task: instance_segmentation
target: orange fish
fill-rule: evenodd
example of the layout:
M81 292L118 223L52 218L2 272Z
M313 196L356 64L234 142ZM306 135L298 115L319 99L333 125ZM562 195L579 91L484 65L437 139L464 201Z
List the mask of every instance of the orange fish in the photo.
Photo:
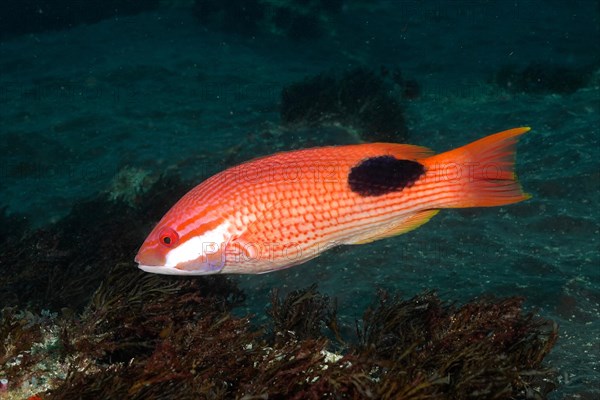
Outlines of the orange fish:
M428 148L403 144L379 143L325 147L279 153L250 161L216 174L188 192L167 212L145 240L135 259L142 270L159 274L198 275L221 273L257 274L278 270L300 264L335 246L367 243L405 233L426 223L442 208L455 208L499 206L523 201L531 197L522 191L514 172L515 147L519 137L531 128L521 127L494 134L459 148L435 156Z

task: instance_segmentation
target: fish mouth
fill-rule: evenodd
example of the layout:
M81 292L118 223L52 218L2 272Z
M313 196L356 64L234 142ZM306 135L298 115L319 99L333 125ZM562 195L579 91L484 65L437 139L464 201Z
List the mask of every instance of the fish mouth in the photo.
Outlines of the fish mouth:
M181 269L171 266L151 266L140 264L138 264L138 268L146 272L157 274L166 275L205 275L216 274L221 272L221 270L213 268L191 270Z

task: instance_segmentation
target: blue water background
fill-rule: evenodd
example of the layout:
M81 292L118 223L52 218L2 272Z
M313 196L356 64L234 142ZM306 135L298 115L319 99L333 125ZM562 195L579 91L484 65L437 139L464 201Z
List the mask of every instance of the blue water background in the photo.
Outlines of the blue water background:
M560 340L546 362L557 369L561 386L552 398L600 395L600 269L599 250L600 150L600 7L598 1L474 1L432 2L402 1L359 2L344 8L327 34L316 40L296 41L268 33L251 37L208 29L197 22L186 7L165 7L153 12L111 19L66 30L23 35L0 41L0 132L1 202L11 212L27 213L32 224L42 226L61 217L79 200L109 190L111 179L124 167L137 167L155 174L172 170L199 182L211 172L227 167L232 154L239 161L306 143L320 142L308 132L295 133L279 128L280 89L315 73L361 66L396 66L421 84L422 96L405 104L411 142L442 152L503 129L526 125L534 128L519 143L517 169L524 187L534 198L522 204L491 209L445 210L426 225L406 235L366 245L340 248L301 266L268 275L237 277L249 300L237 313L256 313L263 318L270 288L280 287L284 292L318 282L320 290L337 299L342 327L349 332L378 287L399 290L407 296L434 288L448 301L465 301L481 295L526 296L528 308L560 324ZM554 63L574 68L595 65L595 73L588 85L571 94L518 94L506 92L487 82L492 73L505 64L524 66L531 62ZM339 142L355 141L355 137L339 137Z

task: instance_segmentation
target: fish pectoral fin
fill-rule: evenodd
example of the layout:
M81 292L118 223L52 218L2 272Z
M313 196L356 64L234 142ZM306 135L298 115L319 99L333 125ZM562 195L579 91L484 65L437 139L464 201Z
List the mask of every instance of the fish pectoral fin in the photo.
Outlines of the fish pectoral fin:
M347 244L364 244L386 238L403 234L415 229L426 223L440 211L437 208L432 210L428 210L420 211L403 220L397 225L395 225L388 229L382 232L382 231L377 232L370 236L358 238L358 241L349 243Z

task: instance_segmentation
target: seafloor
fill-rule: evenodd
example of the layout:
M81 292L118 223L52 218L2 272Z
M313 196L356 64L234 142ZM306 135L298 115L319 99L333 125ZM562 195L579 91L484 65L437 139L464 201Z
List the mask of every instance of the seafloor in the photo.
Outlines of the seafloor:
M481 295L525 296L527 307L559 324L559 340L545 363L557 370L559 386L551 398L592 398L600 395L600 267L599 252L600 150L600 19L597 1L562 2L549 0L509 2L431 2L379 1L375 5L358 2L345 6L323 35L316 39L292 40L282 35L262 32L254 36L220 31L200 25L186 7L167 7L151 12L101 21L54 32L33 33L4 39L0 43L0 140L1 203L9 214L26 214L29 225L42 227L63 217L77 201L114 189L113 177L124 168L138 168L152 175L175 172L195 182L238 162L275 151L314 145L357 142L359 133L326 134L280 126L279 105L282 88L320 72L347 70L358 66L398 68L421 86L419 95L403 102L408 131L405 141L443 151L510 127L532 126L518 147L517 171L524 188L534 197L521 204L497 208L443 211L428 224L406 235L362 246L339 248L303 265L275 273L236 278L248 298L236 314L263 313L272 287L287 292L318 282L320 291L337 298L341 329L351 330L378 287L410 295L436 288L444 300L462 302ZM559 65L567 69L591 71L585 83L571 91L513 90L491 82L491 77L508 64L520 69L530 65Z

